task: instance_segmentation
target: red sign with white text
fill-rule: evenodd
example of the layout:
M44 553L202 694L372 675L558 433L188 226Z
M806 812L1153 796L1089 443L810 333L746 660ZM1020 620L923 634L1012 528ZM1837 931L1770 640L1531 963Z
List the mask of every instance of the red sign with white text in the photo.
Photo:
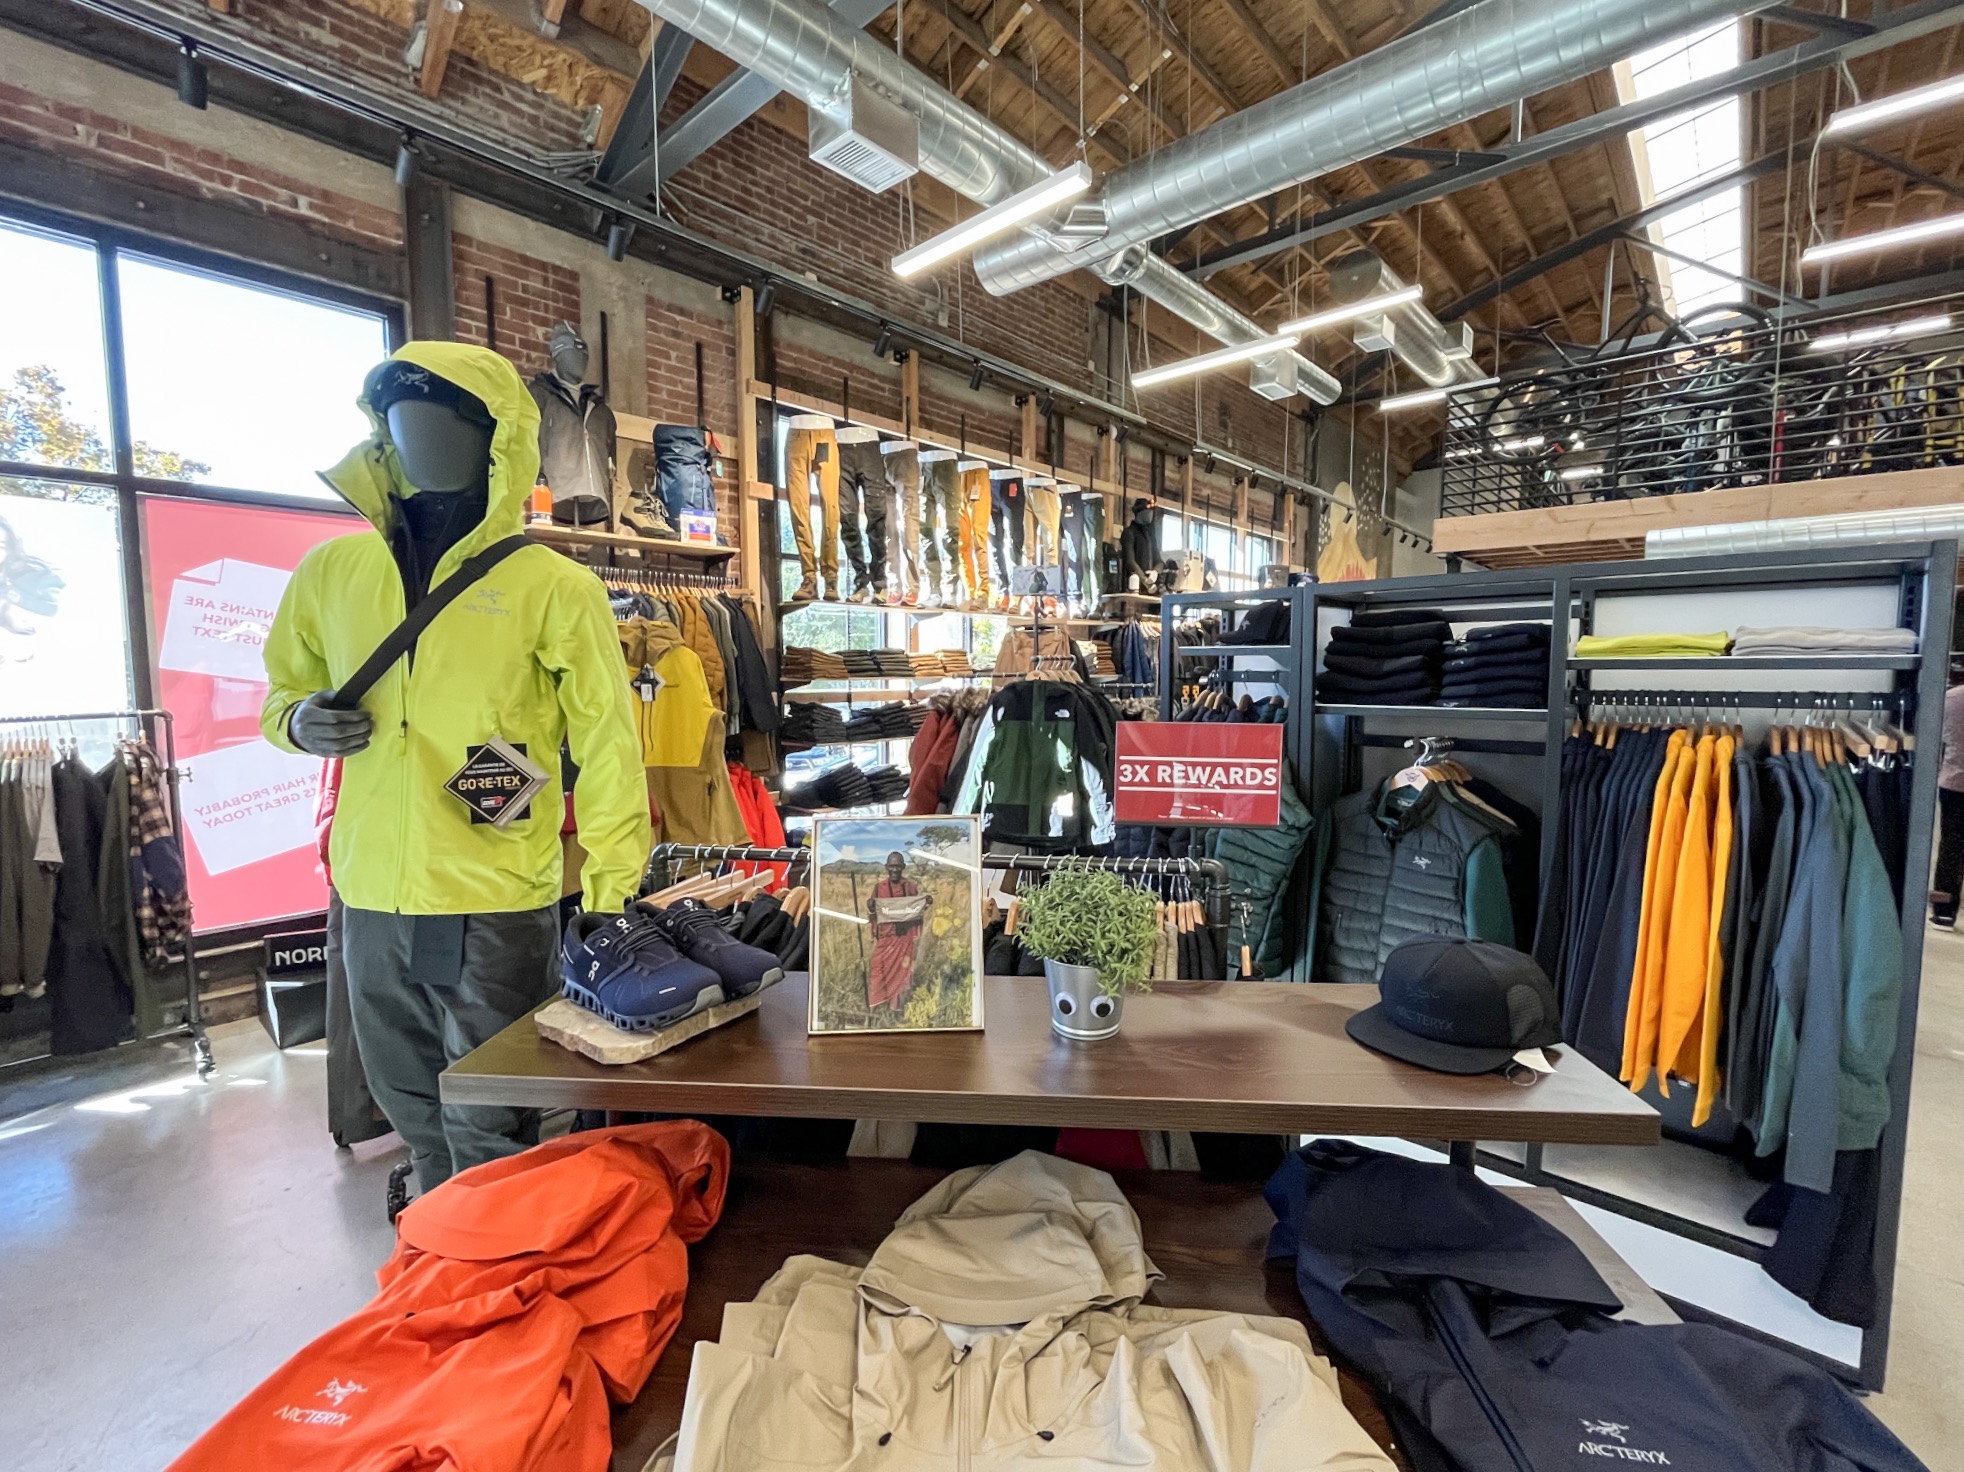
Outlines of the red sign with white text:
M1151 722L1122 722L1117 725L1115 815L1117 823L1171 826L1279 826L1283 772L1283 727L1278 725Z
M268 688L261 651L290 574L308 550L324 540L364 529L365 522L350 516L167 497L145 497L141 504L157 692L174 719L194 926L199 933L317 911L326 906L326 885L316 851L314 815L323 762L281 751L260 737L259 716Z

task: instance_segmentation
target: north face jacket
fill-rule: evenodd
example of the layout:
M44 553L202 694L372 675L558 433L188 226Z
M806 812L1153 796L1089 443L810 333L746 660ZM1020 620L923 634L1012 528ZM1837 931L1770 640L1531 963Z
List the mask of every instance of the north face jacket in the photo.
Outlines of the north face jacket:
M1137 1217L1108 1174L1047 1155L1027 1151L1001 1164L953 1173L907 1210L863 1270L805 1255L789 1259L753 1302L727 1305L719 1338L696 1345L673 1472L786 1472L822 1469L991 1472L1039 1467L1071 1472L1117 1467L1164 1472L1379 1472L1393 1465L1342 1406L1335 1376L1295 1320L1151 1307L1139 1300L1159 1274L1146 1255Z
M1286 1159L1264 1189L1277 1218L1269 1255L1291 1258L1311 1317L1343 1359L1376 1386L1416 1472L1568 1472L1634 1464L1697 1472L1921 1472L1922 1464L1829 1374L1780 1350L1710 1324L1638 1325L1610 1318L1623 1307L1577 1246L1557 1229L1465 1170L1382 1153L1348 1142L1321 1140Z
M580 775L573 796L586 857L582 877L586 909L616 910L634 894L651 844L644 781L614 623L603 585L591 573L543 545L518 549L438 615L419 640L411 660L398 660L361 701L376 723L370 746L346 760L329 850L337 891L352 908L416 915L521 911L556 903L562 891L560 746L566 740ZM260 720L266 739L291 752L287 721L299 701L347 680L405 616L405 588L386 536L408 488L382 419L363 401L375 433L322 477L375 528L329 541L307 553L287 586L264 651L269 684ZM477 395L495 417L487 514L436 563L430 582L441 583L471 554L519 532L538 465L537 410L511 363L485 348L418 340L395 353ZM518 747L549 776L527 813L501 828L479 820L444 786L494 734Z
M687 1244L699 1240L720 1216L728 1174L728 1146L721 1136L696 1121L672 1121L577 1133L466 1171L414 1202L398 1220L398 1248L378 1274L379 1292L368 1306L307 1346L263 1382L171 1465L169 1472L236 1472L250 1468L322 1472L606 1472L613 1454L608 1404L633 1400L679 1324L687 1285Z

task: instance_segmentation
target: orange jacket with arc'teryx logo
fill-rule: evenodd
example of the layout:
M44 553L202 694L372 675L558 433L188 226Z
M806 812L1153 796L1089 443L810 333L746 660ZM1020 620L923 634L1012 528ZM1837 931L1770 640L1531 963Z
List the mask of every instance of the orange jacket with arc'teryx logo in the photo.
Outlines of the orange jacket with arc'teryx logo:
M608 1401L632 1400L679 1324L687 1282L686 1244L700 1239L720 1216L728 1173L728 1143L695 1121L669 1121L575 1134L466 1171L413 1204L400 1218L398 1249L379 1273L380 1290L370 1304L288 1360L173 1463L169 1472L229 1472L279 1467L284 1472L605 1472L612 1454Z

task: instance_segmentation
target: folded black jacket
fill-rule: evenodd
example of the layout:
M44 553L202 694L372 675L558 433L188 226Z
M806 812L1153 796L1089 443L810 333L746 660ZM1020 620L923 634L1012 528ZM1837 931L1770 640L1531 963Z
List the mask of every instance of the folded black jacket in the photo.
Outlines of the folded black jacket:
M1438 682L1405 678L1389 681L1373 680L1327 674L1317 677L1317 688L1320 696L1341 700L1358 700L1368 696L1378 696L1391 703L1427 703L1439 690Z
M1326 657L1332 653L1346 657L1375 659L1420 656L1442 658L1444 653L1444 643L1438 639L1415 638L1392 642L1379 642L1359 644L1333 636L1325 651Z
M1379 628L1440 623L1445 621L1445 616L1440 610L1419 608L1388 608L1354 613L1348 626L1352 628Z
M1268 1253L1294 1260L1299 1289L1334 1353L1376 1386L1416 1472L1538 1472L1635 1463L1692 1472L1925 1472L1919 1460L1833 1377L1783 1351L1709 1324L1638 1325L1610 1318L1622 1305L1572 1240L1468 1171L1389 1155L1346 1142L1319 1140L1286 1159L1264 1189L1277 1218Z
M1447 672L1466 671L1535 671L1545 675L1548 669L1548 653L1544 651L1537 653L1524 652L1517 654L1491 657L1475 656L1448 656L1443 662L1443 667Z
M1465 636L1468 643L1486 643L1518 638L1537 638L1545 645L1552 639L1552 626L1546 623L1528 622L1517 622L1506 624L1487 626L1471 630Z
M1325 655L1325 664L1329 670L1368 677L1417 673L1438 674L1440 663L1436 656L1418 655L1387 658L1373 658L1332 652Z
M1545 659L1550 651L1550 640L1516 636L1485 641L1468 639L1449 643L1445 651L1448 657L1502 658L1531 655Z
M1450 624L1435 614L1430 619L1386 626L1360 625L1356 622L1335 626L1330 633L1334 641L1363 644L1399 643L1421 638L1442 641L1451 638Z

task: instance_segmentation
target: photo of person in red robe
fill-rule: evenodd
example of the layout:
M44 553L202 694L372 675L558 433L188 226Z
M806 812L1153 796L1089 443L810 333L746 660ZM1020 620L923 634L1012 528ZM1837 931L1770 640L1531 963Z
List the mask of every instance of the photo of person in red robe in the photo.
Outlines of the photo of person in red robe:
M914 881L907 878L904 856L898 850L887 854L886 877L877 883L867 909L874 943L868 978L868 1006L900 1005L914 982L914 970L928 911L934 900Z

